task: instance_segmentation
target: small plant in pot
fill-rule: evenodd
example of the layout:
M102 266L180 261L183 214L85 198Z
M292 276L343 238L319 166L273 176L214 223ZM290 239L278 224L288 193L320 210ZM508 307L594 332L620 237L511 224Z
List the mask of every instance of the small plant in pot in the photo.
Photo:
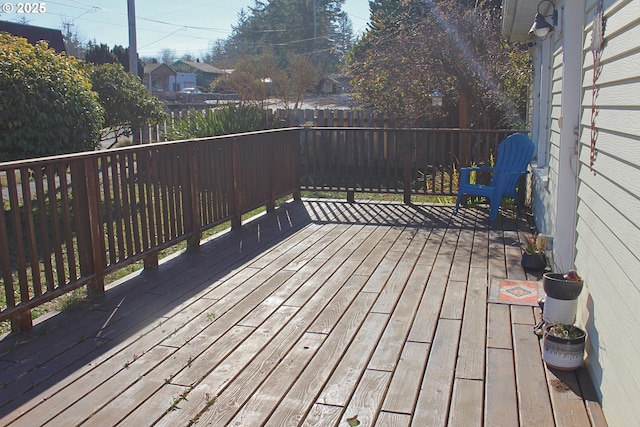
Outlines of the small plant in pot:
M541 271L545 269L547 264L544 252L546 244L546 240L545 236L537 234L530 236L525 236L525 244L523 248L523 252L521 262L522 267L527 271Z
M554 368L561 370L575 370L583 364L586 337L586 333L581 329L574 325L550 324L545 327L543 342L543 359L548 366Z

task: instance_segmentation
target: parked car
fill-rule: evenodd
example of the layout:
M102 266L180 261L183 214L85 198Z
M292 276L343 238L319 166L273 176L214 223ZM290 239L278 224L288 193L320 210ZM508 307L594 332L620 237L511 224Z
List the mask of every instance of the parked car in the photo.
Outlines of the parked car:
M192 87L190 88L185 88L177 92L177 100L179 101L188 102L193 101L198 98L197 94L201 94L204 92L203 91L196 87Z
M200 89L193 87L189 88L185 88L179 91L178 93L181 94L194 94L203 93Z

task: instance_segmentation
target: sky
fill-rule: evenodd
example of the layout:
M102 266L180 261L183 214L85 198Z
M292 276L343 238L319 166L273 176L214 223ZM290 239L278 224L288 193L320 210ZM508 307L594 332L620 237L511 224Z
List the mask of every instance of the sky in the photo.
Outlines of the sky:
M179 57L188 52L196 58L205 55L211 41L226 38L231 32L231 26L238 23L238 14L242 9L255 4L254 0L135 0L138 53L140 57L161 57L160 52L164 49L173 49ZM77 34L82 42L94 41L106 44L110 47L116 45L129 46L127 4L127 0L62 0L37 2L45 12L29 10L27 14L26 3L33 6L34 2L8 1L0 0L1 9L0 20L18 22L24 17L29 25L58 29ZM355 35L365 30L369 15L368 0L345 0L343 10L350 16ZM22 4L23 13L17 13ZM71 24L66 29L65 23Z

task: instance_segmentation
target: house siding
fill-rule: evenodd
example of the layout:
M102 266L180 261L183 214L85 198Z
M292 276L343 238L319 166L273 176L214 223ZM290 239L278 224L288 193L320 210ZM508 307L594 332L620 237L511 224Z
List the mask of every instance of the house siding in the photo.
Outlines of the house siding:
M592 171L590 165L593 58L591 51L591 34L595 1L589 1L585 10L585 45L583 53L583 93L580 134L576 253L575 265L585 280L586 289L581 298L584 308L581 312L579 322L586 324L589 336L588 366L601 397L603 409L610 426L624 426L640 418L640 407L637 403L640 393L640 366L637 362L640 349L640 238L640 126L640 0L604 1L605 20L605 43L601 59L602 71L597 81L598 87L595 118L597 155Z

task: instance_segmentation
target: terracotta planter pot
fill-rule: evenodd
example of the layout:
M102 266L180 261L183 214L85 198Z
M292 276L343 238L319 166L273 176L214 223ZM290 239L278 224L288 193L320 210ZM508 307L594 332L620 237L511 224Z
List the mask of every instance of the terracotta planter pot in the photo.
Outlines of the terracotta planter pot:
M546 258L543 252L530 254L525 252L522 254L521 265L526 271L541 271L545 269L546 265Z
M561 338L550 334L549 329L553 326L549 324L545 329L543 341L543 359L548 366L561 370L575 370L583 364L586 336L585 332L578 328L580 333L578 337L572 339L566 338Z
M583 287L583 281L581 280L576 281L566 280L563 278L563 274L555 273L545 273L543 276L543 287L547 296L560 300L572 300L577 299L581 292Z

